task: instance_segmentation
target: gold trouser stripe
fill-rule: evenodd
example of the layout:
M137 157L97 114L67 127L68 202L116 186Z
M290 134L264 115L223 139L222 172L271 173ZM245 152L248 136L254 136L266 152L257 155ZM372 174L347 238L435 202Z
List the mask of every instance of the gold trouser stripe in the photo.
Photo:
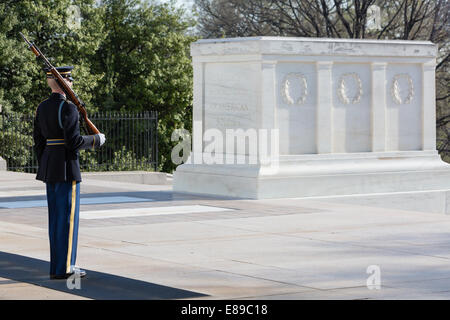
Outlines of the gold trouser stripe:
M71 260L72 248L73 236L74 222L74 218L76 202L76 181L72 181L72 199L70 217L70 227L69 232L68 247L67 260L66 269L66 273L70 273L71 271Z
M92 148L95 148L95 135L93 135L93 144Z

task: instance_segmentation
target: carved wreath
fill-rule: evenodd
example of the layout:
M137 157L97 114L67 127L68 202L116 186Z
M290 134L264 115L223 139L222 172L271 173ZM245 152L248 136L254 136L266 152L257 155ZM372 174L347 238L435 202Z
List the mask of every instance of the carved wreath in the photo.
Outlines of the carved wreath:
M391 94L393 101L397 104L410 104L414 96L414 91L413 82L411 78L408 74L398 74L394 76L394 77L391 88ZM400 92L399 80L403 78L406 79L408 84L408 94L403 101Z
M300 105L304 103L306 99L308 93L307 88L307 81L305 77L302 73L290 73L285 76L282 84L281 95L282 93L283 100L286 104L293 105ZM293 80L298 79L300 82L300 95L294 102L294 98L290 95L290 89Z
M341 76L341 77L339 81L337 93L339 98L342 103L347 104L355 104L360 102L363 93L361 80L358 74L356 73L346 73ZM354 96L350 98L347 96L347 92L346 79L350 79L349 78L354 80L357 86L357 92Z

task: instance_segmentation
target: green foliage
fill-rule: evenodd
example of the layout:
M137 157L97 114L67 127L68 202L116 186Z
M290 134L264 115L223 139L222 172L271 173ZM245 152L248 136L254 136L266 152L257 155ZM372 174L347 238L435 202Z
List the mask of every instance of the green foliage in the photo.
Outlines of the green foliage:
M169 138L173 130L179 128L190 129L192 114L192 69L189 54L189 44L196 39L187 35L187 30L193 26L193 22L186 18L182 9L177 9L173 3L159 4L142 0L106 0L99 2L95 0L3 0L0 4L0 106L3 111L32 112L51 93L47 86L41 64L36 63L34 56L17 33L22 32L39 47L54 65L74 65L74 89L87 106L88 113L100 111L132 111L141 112L154 110L159 112L159 169L170 173L175 167L170 158L170 152L173 145ZM67 24L69 16L67 9L72 3L81 9L81 27L77 29Z
M170 158L170 154L173 144L170 140L170 135L174 129L191 127L192 101L192 69L189 54L189 44L196 39L186 35L186 31L193 23L184 19L182 11L174 9L173 5L168 4L164 5L148 4L135 0L106 0L104 20L107 34L98 51L97 60L97 73L103 73L102 79L98 82L96 100L96 105L103 105L104 109L143 111L156 110L159 116L158 133L160 156L159 162L161 171L171 172L175 167Z
M103 29L100 23L102 9L94 6L95 0L78 0L73 2L79 6L84 19L80 29L71 30L67 24L67 8L73 1L67 0L52 1L41 0L25 1L5 1L0 5L0 103L4 110L11 110L21 112L33 111L50 91L46 84L42 63L36 63L34 56L28 49L18 33L23 32L29 39L35 43L54 65L72 64L77 67L73 74L83 80L76 88L79 94L88 105L89 109L91 97L95 94L94 89L96 81L100 76L90 73L91 63L100 43L103 39Z
M124 146L122 148L113 152L112 159L107 159L111 162L101 162L99 153L90 150L86 150L80 151L80 164L84 172L93 171L97 172L102 171L153 171L153 167L151 164L149 159L143 156L139 158L133 151L129 150Z
M8 165L12 167L18 167L26 165L30 157L31 153L31 149L29 148L32 144L32 137L28 135L18 134L13 134L9 132L0 132L0 139L4 142L0 148L0 152L4 158L9 160ZM16 148L10 148L11 144L17 146Z
M81 150L79 154L80 166L81 167L83 171L106 171L106 166L100 164L95 156L91 154L94 153L86 150Z
M148 159L144 157L137 159L135 154L124 147L122 149L114 152L113 162L109 170L114 171L125 171L136 170L143 171L141 170L148 171L152 171L152 167L148 163ZM131 166L127 165L131 163Z
M0 153L5 160L7 160L9 168L13 168L31 165L31 158L33 141L32 134L33 127L32 122L32 117L29 115L25 115L10 113L7 115L0 116L0 128L3 128L0 132Z

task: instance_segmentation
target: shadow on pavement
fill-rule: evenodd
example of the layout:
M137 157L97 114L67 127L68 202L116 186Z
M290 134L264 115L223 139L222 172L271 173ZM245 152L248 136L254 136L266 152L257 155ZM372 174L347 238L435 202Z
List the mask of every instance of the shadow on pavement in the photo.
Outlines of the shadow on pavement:
M115 275L90 270L86 270L88 275L80 280L80 289L75 288L76 282L72 281L70 286L74 289L69 289L66 280L50 280L48 275L49 269L49 262L15 254L0 251L0 277L16 281L28 283L51 289L76 295L92 299L109 300L138 300L161 299L181 299L202 297L207 295L199 293L156 284Z
M152 202L170 201L173 202L177 201L198 200L244 200L248 198L227 197L223 196L201 195L180 193L169 191L129 191L124 192L109 192L81 193L81 197L82 201L89 198L104 197L110 197L112 202L103 202L99 204L133 203L133 201L123 201L118 202L114 201L114 197L133 197L147 199ZM2 202L15 202L28 201L47 200L45 194L41 195L33 196L20 196L0 197L0 210ZM17 208L21 208L20 203ZM43 205L38 205L35 207L39 207Z

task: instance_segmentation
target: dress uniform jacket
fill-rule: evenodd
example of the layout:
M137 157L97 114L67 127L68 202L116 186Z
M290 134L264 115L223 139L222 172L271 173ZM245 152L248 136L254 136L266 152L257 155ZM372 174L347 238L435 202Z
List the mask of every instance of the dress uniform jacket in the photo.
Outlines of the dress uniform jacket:
M35 179L50 183L60 182L81 181L81 177L79 161L79 150L86 149L95 148L100 146L100 139L98 135L92 135L84 136L80 135L79 120L79 114L76 106L69 101L66 101L64 95L57 93L52 93L48 99L40 103L37 109L34 126L34 133L35 149L37 156L39 168Z
M50 97L39 105L36 112L34 131L35 150L37 155L39 167L36 179L46 182L49 217L50 261L50 278L55 279L63 278L74 272L77 252L78 227L80 203L80 185L81 177L79 161L79 150L100 147L100 139L99 135L80 136L78 108L72 103L66 100L64 96L58 93L52 93Z

